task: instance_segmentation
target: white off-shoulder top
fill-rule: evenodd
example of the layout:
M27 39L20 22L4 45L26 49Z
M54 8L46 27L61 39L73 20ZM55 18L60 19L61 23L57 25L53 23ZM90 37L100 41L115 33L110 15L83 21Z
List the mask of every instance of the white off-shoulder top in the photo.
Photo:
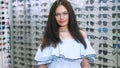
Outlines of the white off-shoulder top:
M81 42L77 42L73 39L71 39L61 40L63 41L59 43L56 48L53 48L52 46L45 48L42 52L40 48L39 46L38 49L38 50L35 56L35 59L37 63L37 66L43 64L48 64L48 68L81 68L80 64L83 58L88 58L90 62L93 62L96 56L95 50L94 50L90 44L89 40L86 38L85 41L87 45L87 46L86 50L83 45L84 44L79 43Z

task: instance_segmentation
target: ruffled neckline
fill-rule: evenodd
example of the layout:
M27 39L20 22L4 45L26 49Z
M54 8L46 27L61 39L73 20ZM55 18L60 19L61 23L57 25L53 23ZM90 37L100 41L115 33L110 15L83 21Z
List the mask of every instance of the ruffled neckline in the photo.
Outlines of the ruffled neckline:
M75 39L72 38L68 38L70 39L63 39L60 41L70 41Z
M67 39L63 39L60 41L74 41L72 40L76 41L75 40L74 38L71 38ZM87 38L84 38L84 40L87 40Z

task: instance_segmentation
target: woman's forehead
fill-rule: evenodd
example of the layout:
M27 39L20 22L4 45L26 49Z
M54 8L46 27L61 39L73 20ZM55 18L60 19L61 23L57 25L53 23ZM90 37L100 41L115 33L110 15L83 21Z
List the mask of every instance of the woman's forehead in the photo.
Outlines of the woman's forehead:
M61 5L60 5L56 8L55 12L66 12L67 10L65 6Z

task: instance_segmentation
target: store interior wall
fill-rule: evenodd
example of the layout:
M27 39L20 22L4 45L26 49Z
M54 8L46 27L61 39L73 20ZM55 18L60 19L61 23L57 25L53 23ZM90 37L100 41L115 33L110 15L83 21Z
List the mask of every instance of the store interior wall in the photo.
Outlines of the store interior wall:
M1 68L36 68L36 62L34 61L34 57L38 47L39 46L43 31L45 28L47 21L49 10L52 4L55 0L0 0L0 61L1 59L0 64ZM97 56L94 63L90 63L90 68L120 68L120 42L120 0L69 0L71 3L75 12L78 24L81 29L82 30L86 32L91 43L97 54Z

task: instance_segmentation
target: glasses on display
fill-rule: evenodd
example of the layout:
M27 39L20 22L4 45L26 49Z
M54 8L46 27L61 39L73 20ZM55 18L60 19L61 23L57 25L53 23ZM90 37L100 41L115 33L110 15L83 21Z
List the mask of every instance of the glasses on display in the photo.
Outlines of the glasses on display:
M0 4L4 4L4 1L1 1Z
M101 43L100 42L99 47L102 47L107 48L108 46L108 44L106 43Z
M4 36L5 37L0 37L0 42L2 40L6 40L10 39L9 35L8 37Z
M116 36L111 37L113 38L111 39L116 40L120 41L120 37Z
M115 48L117 48L115 47L120 48L120 44L113 44L113 47Z
M87 34L88 38L93 39L99 38L97 36L93 35L88 35Z
M22 61L26 60L24 59L26 58L19 57L15 57L15 60L17 58L21 60Z
M19 37L15 36L13 38L19 41L19 40L23 40L23 36L17 36Z
M24 18L25 15L19 15L18 18Z
M5 14L2 10L0 13L0 15L4 15ZM0 18L1 18L1 17L0 16Z
M33 15L32 18L39 18L39 15Z
M85 10L88 11L93 11L94 10L94 6L85 6Z
M114 54L114 50L113 52L109 52L106 50L99 50L98 52L99 54L108 55L108 52L110 54Z
M41 12L47 12L47 9L41 9Z
M32 29L32 27L30 26L25 26L25 29Z
M85 18L86 15L84 14L77 14L75 15L79 18Z
M85 28L87 32L94 32L94 28Z
M3 37L0 37L0 40L5 40L7 38Z
M109 0L99 0L99 3L105 3Z
M94 26L94 22L92 21L87 21L87 23L86 21L87 25L89 25Z
M26 54L30 57L33 55L30 53Z
M82 21L77 21L78 24L86 23Z
M108 62L108 59L100 56L98 58L99 61Z
M27 8L25 11L25 13L31 13L32 9L31 8Z
M6 18L4 17L0 17L0 19L4 20Z
M115 66L111 66L102 64L92 63L90 63L91 68L92 67L99 68L107 68L111 67L112 68L117 68ZM98 60L102 60L103 57L98 57ZM109 60L109 59L108 58L108 60Z
M115 11L116 10L120 10L120 5L116 6L112 6L112 10Z
M112 18L116 18L116 17L120 18L120 13L113 13L112 16Z
M87 17L85 18L95 18L95 15L93 14L89 14L85 16Z
M36 20L35 23L42 23L40 21ZM47 21L44 21L44 23L45 25Z
M0 26L0 30L4 30L5 28L5 26Z
M116 25L120 25L120 21L113 21L112 24L114 27Z
M0 25L5 25L5 21L0 21Z
M100 6L99 8L100 12L101 10L108 11L110 7L106 6Z
M74 10L77 11L81 11L83 9L75 7Z
M0 31L0 35L4 35L6 33L4 31Z
M43 15L41 16L39 17L41 18L48 18L48 15ZM55 16L57 15L55 14L54 14ZM59 15L59 14L58 13L58 15ZM62 13L62 15L63 15L63 14Z
M3 52L0 52L1 54L0 58L1 57L3 57L1 61L0 61L0 67L6 68L5 67L9 68L8 65L11 65L10 58L10 54L9 56L10 52L9 50L11 49L9 49L10 45L10 36L9 38L10 34L10 30L9 32L10 27L9 24L10 26L9 17L9 0L0 0L0 51L1 51ZM1 63L2 61L3 65L1 65Z
M47 2L46 4L45 2L41 4L41 7L43 7L47 6Z
M118 32L120 35L120 29L112 29L112 32L113 34Z
M98 17L101 18L110 18L112 17L108 14L99 14Z
M39 3L34 3L32 6L34 7L39 6Z
M95 0L87 0L86 3L87 4L94 4Z
M99 39L102 40L107 40L110 39L106 36L100 36Z
M101 67L105 68L109 68L107 67L109 66L105 65L98 64L98 68L103 68Z
M24 63L18 63L23 66L26 64Z
M110 0L112 1L106 0L99 0L99 3L105 3L109 2L113 3L117 2L120 3L120 0Z
M48 22L45 20L40 22L42 24L46 24ZM38 22L39 21L35 22L38 23Z
M112 0L109 2L116 3L116 2L120 3L120 0Z
M6 42L0 42L0 46L6 45Z
M108 32L108 28L98 28L98 32L101 33L102 32L106 32L104 33Z
M23 26L13 26L13 28L18 29L23 29L25 27Z
M98 22L99 25L104 24L102 25L107 26L107 23L109 22L105 21L100 21L102 20L98 21Z

